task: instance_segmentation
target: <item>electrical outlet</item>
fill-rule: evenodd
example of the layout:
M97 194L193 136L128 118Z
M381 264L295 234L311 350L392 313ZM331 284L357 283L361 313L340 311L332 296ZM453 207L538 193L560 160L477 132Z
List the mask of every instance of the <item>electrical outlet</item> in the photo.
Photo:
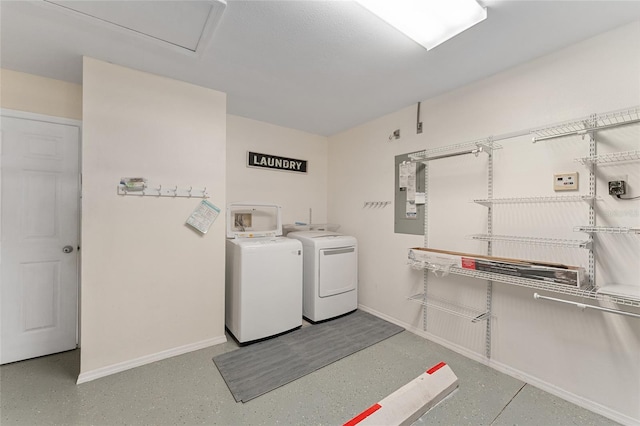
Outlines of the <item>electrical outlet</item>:
M574 172L570 173L566 173L554 174L554 191L561 191L578 190L578 172Z
M624 180L618 180L614 181L609 181L608 183L609 195L617 196L626 194L626 184Z

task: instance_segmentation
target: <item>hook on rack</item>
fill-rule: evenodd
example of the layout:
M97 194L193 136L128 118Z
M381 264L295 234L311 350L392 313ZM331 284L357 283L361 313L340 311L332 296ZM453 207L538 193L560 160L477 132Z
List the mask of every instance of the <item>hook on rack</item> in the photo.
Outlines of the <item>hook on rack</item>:
M391 201L368 201L363 203L363 208L367 208L374 209L383 208L391 204Z

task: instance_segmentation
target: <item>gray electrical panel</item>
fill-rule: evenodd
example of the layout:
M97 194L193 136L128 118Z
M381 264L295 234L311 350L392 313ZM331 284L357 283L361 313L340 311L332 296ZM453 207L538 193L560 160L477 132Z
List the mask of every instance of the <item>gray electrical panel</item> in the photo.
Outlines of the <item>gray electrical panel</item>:
M407 198L407 187L400 187L400 168L402 163L411 161L409 157L410 153L395 156L395 187L394 192L395 196L394 207L394 232L406 234L424 235L424 215L425 209L423 204L415 204L416 211L415 214L408 212ZM425 194L425 166L422 162L415 163L416 168L415 175L415 192Z

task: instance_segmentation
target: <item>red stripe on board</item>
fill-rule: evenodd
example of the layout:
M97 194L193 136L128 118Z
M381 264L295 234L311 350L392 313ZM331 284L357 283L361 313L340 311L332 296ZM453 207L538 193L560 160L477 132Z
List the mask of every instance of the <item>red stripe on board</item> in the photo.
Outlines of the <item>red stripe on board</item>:
M425 372L428 374L432 374L438 370L446 365L446 363L442 362L440 362L440 363L434 366Z
M372 414L381 408L381 404L375 404L352 419L343 425L344 426L353 426L359 423Z

